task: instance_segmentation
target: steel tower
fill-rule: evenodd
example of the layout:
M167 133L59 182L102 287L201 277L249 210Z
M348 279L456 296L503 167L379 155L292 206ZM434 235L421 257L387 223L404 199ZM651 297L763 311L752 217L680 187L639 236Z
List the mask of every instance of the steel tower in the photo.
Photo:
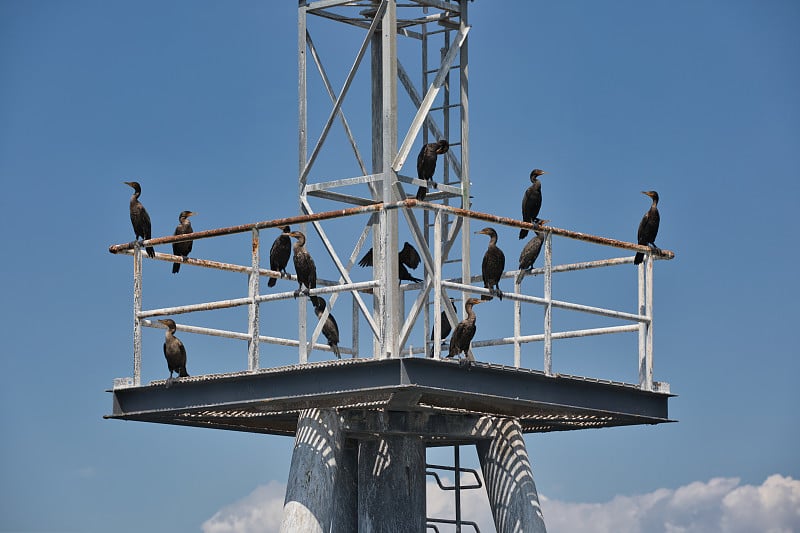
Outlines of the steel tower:
M299 216L190 234L192 240L249 232L252 237L252 264L237 265L190 257L185 264L248 275L248 297L150 310L142 308L142 242L113 245L109 251L134 256L134 376L115 382L112 418L295 436L281 531L417 532L449 522L461 531L463 520L429 520L425 511L426 447L455 445L475 445L498 532L546 531L523 435L527 433L667 422L668 385L653 381L652 304L654 259L672 259L671 252L545 226L544 267L504 273L515 284L502 303L514 308L514 334L493 338L481 331L472 348L513 346L513 365L497 364L469 355L470 365L441 359L441 312L455 325L459 314L447 304L450 296L489 295L470 271L470 220L480 220L517 229L533 225L470 210L468 41L468 1L416 0L322 0L298 4ZM162 380L141 385L142 327L160 327L150 318L241 306L249 308L247 334L180 324L177 330L247 341L247 370L184 378L167 388ZM339 274L339 280L322 280L310 294L329 297L328 307L316 323L308 323L307 296L298 297L298 338L263 334L260 307L293 298L293 292L262 293L259 278L281 276L260 266L260 231L287 224L311 226ZM616 249L648 252L638 271L638 308L630 313L553 299L552 273L630 265L632 256L554 266L552 258L553 237L574 239ZM553 340L616 333L638 333L638 385L556 374L552 367ZM310 361L313 350L330 350L317 342L327 315L342 295L352 299L353 345L340 348L353 360ZM419 145L446 138L452 147L439 161L436 182L423 203L412 195L421 184L412 165ZM359 171L353 175L333 175L319 162L334 129L342 132ZM553 331L552 308L612 318L631 324L567 331ZM423 260L424 281L398 285L400 229L408 233ZM341 61L342 47L323 48L315 39L316 24L327 24L328 36L354 30L359 42L351 63ZM363 220L363 230L351 249L342 250L325 224L342 216ZM297 365L262 367L261 344L297 346ZM356 103L370 119L366 133L353 124L344 107L364 71L369 86ZM371 281L354 281L351 268L371 236L374 268ZM523 333L522 305L543 308L542 333ZM523 346L542 342L542 370L523 365ZM347 71L341 86L334 88L324 56L335 56ZM543 296L526 294L521 286L527 276L543 276ZM359 354L359 326L366 324L373 351L366 359ZM416 51L415 70L404 65L398 43ZM168 236L149 240L148 245L168 244L188 238ZM358 140L367 137L371 158L367 161ZM169 254L157 253L156 260L182 260ZM426 338L413 344L414 332L422 330ZM342 208L319 210L333 203L344 204ZM405 295L415 297L406 311ZM323 91L309 91L311 82Z

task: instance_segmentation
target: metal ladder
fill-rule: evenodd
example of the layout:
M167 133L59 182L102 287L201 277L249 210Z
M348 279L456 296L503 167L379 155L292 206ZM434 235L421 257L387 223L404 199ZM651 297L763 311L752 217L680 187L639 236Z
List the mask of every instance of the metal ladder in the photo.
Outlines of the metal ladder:
M461 505L461 490L479 489L484 488L478 472L474 469L468 468L462 468L460 464L460 445L454 445L454 466L439 465L426 463L426 475L434 478L440 490L447 491L453 491L455 499L455 519L436 518L426 517L426 529L441 533L437 524L442 524L455 525L455 533L461 533L463 525L470 527L477 533L481 533L478 524L473 521L468 521L462 520ZM454 473L454 485L445 485L436 471L445 471ZM474 477L475 481L470 484L462 484L461 479L461 473L469 473Z

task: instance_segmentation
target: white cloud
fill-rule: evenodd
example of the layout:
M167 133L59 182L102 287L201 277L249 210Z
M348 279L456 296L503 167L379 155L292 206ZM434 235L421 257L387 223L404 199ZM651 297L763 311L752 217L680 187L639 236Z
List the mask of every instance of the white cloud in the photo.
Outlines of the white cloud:
M542 506L549 533L593 532L646 533L791 533L800 532L800 481L775 474L759 486L741 485L738 478L714 478L707 482L695 482L677 489L660 489L643 495L617 496L609 502L594 504L571 503L543 498Z
M714 478L706 482L694 482L676 489L662 488L642 495L618 496L605 503L577 503L554 500L541 496L541 504L549 533L753 533L800 533L800 481L776 474L768 477L762 485L741 485L738 478ZM220 510L202 525L204 533L231 533L278 532L283 504L285 485L273 481L257 488L247 497ZM495 531L485 490L462 491L462 519L476 521L483 532ZM453 492L442 492L431 480L427 487L427 516L453 519L454 515Z
M247 496L239 501L224 507L201 525L203 533L254 533L279 532L284 500L285 484L272 481L266 485L259 486Z

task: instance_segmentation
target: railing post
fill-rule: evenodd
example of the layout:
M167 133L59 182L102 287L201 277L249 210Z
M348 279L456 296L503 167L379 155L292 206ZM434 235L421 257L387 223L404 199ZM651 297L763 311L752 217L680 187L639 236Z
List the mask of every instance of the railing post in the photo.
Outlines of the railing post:
M252 231L252 248L251 269L249 273L248 288L248 295L251 301L249 305L248 319L249 317L248 332L250 339L248 342L248 370L253 371L257 370L259 366L259 304L257 300L259 293L260 268L259 259L260 254L259 235L259 230L255 228Z
M441 210L436 210L434 216L434 271L431 273L433 278L433 335L432 348L431 352L434 359L439 359L441 351L442 313L442 288L441 284L442 278L442 266L443 214ZM427 339L427 328L425 334ZM449 305L449 302L444 304Z
M141 320L139 316L142 310L142 251L140 245L137 240L134 247L133 261L134 281L134 299L133 316L134 320L133 329L133 370L134 386L141 386L141 380L142 333Z
M653 391L653 281L654 259L651 254L646 254L645 265L646 272L645 276L646 282L645 292L646 304L645 312L650 321L647 324L647 333L645 342L646 346L645 369L645 378L646 390Z
M638 354L639 388L646 390L646 341L648 326L647 322L639 322L638 343ZM638 288L638 314L646 316L645 278L645 264L639 264L637 268Z
M518 339L521 335L521 302L518 300L514 300L514 307L513 311L514 317L514 368L521 368L521 344ZM517 275L514 279L514 292L519 295L521 291L521 282L522 276Z
M545 248L544 287L544 298L546 301L544 312L544 371L546 375L552 376L552 233L547 231L544 244Z

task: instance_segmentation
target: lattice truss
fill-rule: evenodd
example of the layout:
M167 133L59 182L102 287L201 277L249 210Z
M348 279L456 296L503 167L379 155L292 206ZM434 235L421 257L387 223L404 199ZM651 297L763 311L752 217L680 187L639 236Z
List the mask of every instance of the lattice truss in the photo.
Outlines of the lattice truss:
M400 201L408 197L403 185L411 186L411 192L428 183L416 177L415 158L406 165L418 139L424 144L441 139L449 140L450 148L439 160L435 188L428 193L425 201L468 208L469 191L468 168L467 62L466 43L469 27L466 23L466 2L414 1L401 4L387 1L321 1L299 6L299 29L300 147L299 183L300 211L311 216L322 200L359 206ZM429 302L436 317L444 310L452 324L459 322L452 306L440 304L447 294L433 290L435 264L454 262L462 265L461 278L469 280L469 242L452 262L449 255L465 226L464 219L444 214L441 248L430 253L431 214L427 211L401 208L413 246L420 252L425 274L423 283L402 286L398 291L420 290L402 325L394 310L402 307L401 296L385 280L397 278L392 250L398 248L397 212L373 214L367 221L348 257L341 255L321 222L311 223L340 275L339 283L353 284L350 273L371 232L374 255L374 278L382 282L375 290L374 313L370 312L362 294L352 292L359 309L375 336L375 352L397 354L403 347L421 311L424 315L425 331L429 331ZM340 89L335 91L321 47L316 45L311 33L318 20L356 27L360 41ZM338 121L359 175L333 178L318 164ZM306 133L312 133L313 98L307 92L311 84L309 72L317 73L320 91L329 104L317 138L310 143ZM356 114L370 116L371 132L367 142L360 144L345 110L348 99L356 99ZM392 39L382 27L395 28L397 41L410 41L412 65L406 66ZM368 71L366 97L362 97L355 88L361 71ZM320 329L340 293L334 293L316 329ZM408 99L398 104L398 81ZM341 53L333 61L343 68L341 43L335 48ZM407 128L399 126L405 115L413 116ZM420 69L419 83L415 83L410 72ZM368 168L364 155L369 149L373 164ZM399 131L404 132L398 149ZM371 105L371 112L364 113L366 105ZM386 339L397 339L386 346ZM315 330L311 342L320 334Z

